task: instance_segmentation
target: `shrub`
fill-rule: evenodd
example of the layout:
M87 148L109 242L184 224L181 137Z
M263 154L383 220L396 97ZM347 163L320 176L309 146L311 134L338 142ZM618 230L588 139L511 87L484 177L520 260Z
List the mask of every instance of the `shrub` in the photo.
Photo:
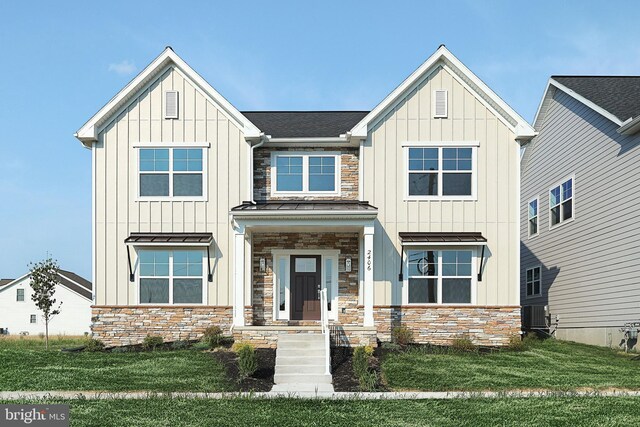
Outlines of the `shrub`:
M254 348L251 344L247 343L239 343L236 347L235 351L238 356L238 361L239 375L241 379L245 379L249 377L255 373L258 367L257 357Z
M174 350L180 350L189 348L191 343L189 341L183 340L179 340L171 343L171 348Z
M394 342L382 342L381 344L381 348L385 350L390 351L396 352L401 350L401 346L398 344Z
M161 346L164 342L162 337L161 336L157 336L147 335L144 339L142 345L143 349L148 350L156 350L157 347Z
M476 349L476 347L471 340L468 335L462 334L455 338L452 342L452 348L458 351L472 351Z
M405 346L413 342L413 333L408 327L404 326L400 326L392 328L392 341L402 346Z
M377 372L368 370L358 378L359 382L360 388L363 391L371 392L375 390L378 383L378 376Z
M99 352L104 350L104 343L101 341L97 339L93 338L88 338L85 342L85 346L84 350L90 352Z
M222 345L224 339L223 335L222 330L219 326L209 326L205 331L202 340L204 342L211 348L216 348Z
M203 350L209 349L209 345L203 341L199 341L201 342L194 343L191 348L194 350L202 351Z
M515 334L510 337L509 342L507 348L512 351L522 351L526 350L526 344L522 338L519 334Z
M378 377L376 372L369 369L370 362L373 355L373 348L370 346L361 346L354 349L352 361L352 365L354 373L358 380L363 391L372 391L375 387L378 381Z

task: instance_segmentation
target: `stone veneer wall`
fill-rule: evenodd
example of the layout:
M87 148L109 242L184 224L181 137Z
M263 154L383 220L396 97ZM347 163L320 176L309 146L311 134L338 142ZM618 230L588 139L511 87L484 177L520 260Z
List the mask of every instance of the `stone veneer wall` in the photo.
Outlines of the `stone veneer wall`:
M263 329L257 328L246 327L234 329L233 335L235 341L249 342L258 348L277 348L277 339L279 334L299 334L320 333L320 330L314 331L301 329L297 330L288 329L264 328ZM333 341L331 345L342 347L351 347L367 345L373 346L377 346L376 331L366 328L351 328L351 329L332 331L331 336Z
M324 200L358 200L358 171L359 161L357 148L342 147L320 148L293 147L289 148L259 148L255 150L254 157L254 197L256 201L275 200L285 200L290 199L299 200L303 199ZM341 152L340 159L341 167L340 176L341 190L339 196L318 197L314 196L271 197L271 154L274 152L285 152L287 151L318 151Z
M252 298L253 312L253 317L249 323L251 325L262 325L287 324L287 321L273 321L273 259L271 251L275 249L313 249L324 250L335 249L339 250L338 269L338 280L339 284L338 299L338 309L339 325L362 325L363 317L363 311L358 306L358 271L359 233L255 233L252 237L253 256L252 260L253 280ZM351 272L345 272L345 260L349 256L353 262ZM260 258L265 258L267 264L265 272L260 271L259 264Z
M232 321L232 307L222 306L93 306L92 310L92 329L93 337L102 341L107 346L117 346L141 343L148 334L162 336L165 341L192 340L199 339L207 327L215 325L220 326L225 334L229 334Z
M391 329L398 326L405 326L412 330L414 339L418 343L429 343L437 345L450 345L455 338L466 335L477 345L490 346L503 346L508 344L511 337L520 333L521 329L521 317L520 306L483 306L479 307L461 306L444 306L440 307L430 306L374 306L374 318L379 341L391 341Z

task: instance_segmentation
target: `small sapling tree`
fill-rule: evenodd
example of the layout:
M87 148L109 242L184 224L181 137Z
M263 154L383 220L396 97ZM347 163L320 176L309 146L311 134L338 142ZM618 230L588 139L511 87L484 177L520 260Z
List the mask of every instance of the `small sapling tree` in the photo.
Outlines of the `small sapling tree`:
M60 313L61 301L55 309L57 300L54 298L55 288L59 283L58 275L59 267L56 261L51 258L35 263L30 263L30 269L31 287L33 291L31 298L37 308L41 311L45 324L45 338L46 348L48 351L48 339L49 323L52 318Z

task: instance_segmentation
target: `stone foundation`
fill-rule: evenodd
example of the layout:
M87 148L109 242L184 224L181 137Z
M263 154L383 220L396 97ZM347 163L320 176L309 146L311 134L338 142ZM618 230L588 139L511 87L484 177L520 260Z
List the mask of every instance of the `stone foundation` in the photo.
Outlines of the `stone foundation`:
M374 306L374 319L380 341L391 341L391 332L394 327L405 326L413 332L413 338L416 343L428 343L438 345L450 345L454 339L463 335L468 336L476 345L489 346L503 346L508 344L511 337L520 333L521 329L521 317L520 306L482 306L478 307L462 306Z
M167 342L182 340L195 340L201 338L205 329L210 326L218 326L222 328L224 334L229 334L232 318L232 307L202 306L104 306L93 306L92 311L92 335L103 342L107 346L121 346L141 343L147 335L161 336Z

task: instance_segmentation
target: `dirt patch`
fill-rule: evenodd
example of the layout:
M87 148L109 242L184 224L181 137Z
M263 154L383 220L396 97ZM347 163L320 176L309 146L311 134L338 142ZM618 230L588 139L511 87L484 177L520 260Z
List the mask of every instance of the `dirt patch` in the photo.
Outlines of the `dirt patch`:
M275 349L260 348L255 350L258 363L258 369L252 376L243 380L240 380L237 358L236 354L230 350L224 349L210 353L213 357L225 366L227 375L238 391L254 391L259 392L270 391L274 384L274 376L276 352Z

